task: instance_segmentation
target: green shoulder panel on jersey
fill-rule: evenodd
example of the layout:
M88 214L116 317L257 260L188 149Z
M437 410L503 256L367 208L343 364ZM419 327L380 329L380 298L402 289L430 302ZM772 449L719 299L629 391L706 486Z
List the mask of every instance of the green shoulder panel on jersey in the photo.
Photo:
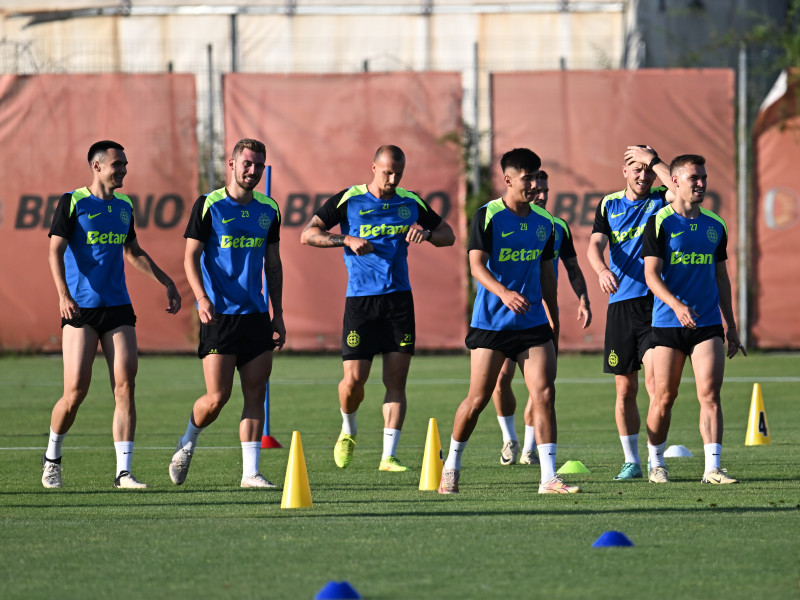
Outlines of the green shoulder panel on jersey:
M129 196L120 193L114 192L114 195L117 199L125 201L131 208L133 208L133 204Z
M718 215L709 210L700 207L701 213L720 222L722 225L726 235L727 235L727 227L725 221Z
M530 204L532 211L536 213L550 221L551 227L551 236L554 232L555 228L554 217L545 209L538 206L531 202Z
M622 198L625 193L625 189L620 191L606 195L601 201L601 213L604 217L606 214L606 204L610 201L616 199Z
M560 226L564 232L566 237L571 237L571 232L567 224L564 220L554 216L552 218L554 223Z
M70 217L74 212L75 208L78 201L91 195L91 193L87 186L73 191L71 197L69 213Z
M493 216L506 209L501 197L500 199L493 200L486 204L486 209L485 220L483 226L484 232L487 228Z
M398 187L396 190L397 195L401 196L401 197L414 199L420 207L427 211L428 208L423 201L420 196L413 192L407 190L403 188Z
M661 225L664 220L670 216L676 213L675 212L671 205L667 205L655 213L655 220L656 235L660 234Z
M340 200L337 205L337 209L344 203L348 201L352 197L357 196L364 195L368 192L368 188L366 183L361 185L356 185L351 187L345 192Z
M204 203L202 215L203 219L212 205L217 202L227 197L227 192L225 188L220 188L206 195L206 199Z
M253 191L253 196L256 201L262 204L266 204L273 207L276 212L279 223L281 219L280 211L277 203L271 198L262 193Z

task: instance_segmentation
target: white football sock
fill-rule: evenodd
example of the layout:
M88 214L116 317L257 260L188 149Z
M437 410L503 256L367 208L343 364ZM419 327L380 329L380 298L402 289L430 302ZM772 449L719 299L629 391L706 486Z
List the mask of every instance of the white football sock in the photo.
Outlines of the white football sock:
M181 447L189 452L193 452L200 434L204 429L193 424L191 417L190 419L185 433L181 439Z
M62 446L63 440L66 434L56 434L51 427L48 444L45 454L46 458L54 461L62 457Z
M357 427L356 418L357 410L352 413L345 413L340 409L341 414L343 419L342 432L346 434L352 435L356 435L357 431Z
M383 451L382 460L387 458L390 456L396 456L397 449L401 432L402 431L398 429L384 428L383 447Z
M507 416L496 415L502 432L503 440L505 442L510 440L517 441L517 437L515 429L514 418L514 414Z
M541 479L540 483L545 483L551 479L556 475L556 452L557 444L553 443L541 444L537 446L541 468Z
M720 444L713 443L704 445L705 463L705 473L716 468L720 468L720 464L722 445Z
M648 446L649 462L650 468L659 467L666 467L666 466L663 454L666 446L666 440L664 443L657 445L651 445L648 441Z
M260 447L261 445L260 441L241 442L243 466L242 469L242 477L243 479L251 476L259 472Z
M620 439L624 454L624 463L631 463L640 464L640 460L638 448L638 434L632 434L634 435L620 436Z
M117 475L123 471L131 472L131 465L134 442L130 441L124 441L122 442L114 442L116 454Z
M524 442L522 452L530 452L534 451L536 447L535 438L535 430L534 426L525 425Z
M462 455L468 441L458 442L451 437L451 442L448 456L443 467L446 469L452 469L461 470L461 465Z

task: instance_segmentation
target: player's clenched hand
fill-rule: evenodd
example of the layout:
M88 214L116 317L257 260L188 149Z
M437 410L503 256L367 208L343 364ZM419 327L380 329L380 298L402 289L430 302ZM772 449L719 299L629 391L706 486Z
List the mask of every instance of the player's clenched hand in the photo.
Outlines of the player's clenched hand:
M610 294L615 294L619 286L619 281L617 277L609 268L605 268L598 274L598 279L601 290L605 293Z
M276 349L280 350L284 346L286 335L286 331L282 314L274 316L272 319L273 339Z
M198 313L201 323L206 324L216 324L217 320L214 305L206 295L198 301Z
M501 294L500 297L506 307L510 309L515 315L523 314L529 310L531 305L529 301L525 296L515 291L509 290Z
M374 251L374 247L368 240L358 237L350 236L346 236L345 241L345 245L351 249L356 255L361 256Z

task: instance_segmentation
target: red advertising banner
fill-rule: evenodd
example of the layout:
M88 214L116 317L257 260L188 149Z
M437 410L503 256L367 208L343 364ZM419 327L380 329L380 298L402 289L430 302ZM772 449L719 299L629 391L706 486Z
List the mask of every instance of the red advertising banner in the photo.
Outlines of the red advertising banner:
M190 75L106 75L72 75L0 76L0 209L0 302L5 309L0 321L0 350L60 350L61 338L58 300L48 264L49 229L60 195L92 183L86 155L92 142L109 138L123 144L129 164L128 173L120 192L132 197L137 236L141 245L174 280L187 303L177 317L164 312L168 304L164 288L126 264L126 279L137 318L137 335L141 351L189 350L196 347L189 288L183 271L184 228L197 193L197 154L194 77Z
M759 115L754 131L754 180L755 186L753 267L754 273L752 292L752 334L754 342L761 348L800 348L800 320L797 316L797 299L800 295L800 263L796 258L800 252L800 175L797 166L800 161L800 119L797 101L800 89L797 71L791 71L782 81L787 85Z
M464 349L467 304L463 167L460 148L462 87L460 73L370 73L353 75L286 75L232 74L224 76L225 147L228 154L238 139L251 136L266 143L268 164L272 167L271 192L282 212L281 248L284 276L284 312L287 331L287 347L296 350L338 350L341 346L341 330L347 277L341 248L325 249L301 246L300 234L318 207L329 197L350 186L371 181L374 152L383 144L396 144L404 150L407 160L401 187L417 192L452 226L458 238L454 247L436 248L427 243L409 248L409 269L415 301L418 349Z
M593 312L593 324L582 331L576 321L577 301L562 268L559 279L559 300L561 319L561 348L568 350L600 350L603 346L607 301L586 258L586 251L597 205L606 194L624 189L626 184L622 173L623 155L627 145L646 144L654 147L666 162L678 154L694 153L706 156L710 183L704 206L725 218L728 230L728 271L736 294L736 259L737 231L733 94L734 74L728 69L663 70L497 73L492 76L493 171L496 197L502 195L499 158L504 152L515 147L529 147L542 157L543 167L549 174L550 199L547 210L569 223L579 262L586 279Z

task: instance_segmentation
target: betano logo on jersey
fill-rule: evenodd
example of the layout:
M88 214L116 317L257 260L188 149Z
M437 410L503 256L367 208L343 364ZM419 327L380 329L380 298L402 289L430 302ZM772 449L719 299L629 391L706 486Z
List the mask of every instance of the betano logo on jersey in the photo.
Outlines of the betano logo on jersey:
M646 225L640 225L642 226L633 227L625 231L612 231L611 240L612 243L618 243L641 236L643 233Z
M671 253L670 264L701 265L713 264L713 255L710 253L705 254L692 252L693 253L684 253L680 251L675 251Z
M103 233L102 234L98 231L88 231L86 243L89 245L105 244L112 245L121 245L125 243L127 239L127 234Z
M542 255L542 250L538 249L528 250L513 250L509 248L501 248L498 260L500 262L505 262L509 261L514 262L527 262L536 260Z
M265 239L262 237L258 237L234 236L224 235L220 237L220 247L224 249L235 248L250 248L263 246Z
M391 235L404 234L408 232L410 228L410 225L393 225L382 223L378 225L361 224L359 231L359 237L363 238L372 237L376 237L384 235Z

